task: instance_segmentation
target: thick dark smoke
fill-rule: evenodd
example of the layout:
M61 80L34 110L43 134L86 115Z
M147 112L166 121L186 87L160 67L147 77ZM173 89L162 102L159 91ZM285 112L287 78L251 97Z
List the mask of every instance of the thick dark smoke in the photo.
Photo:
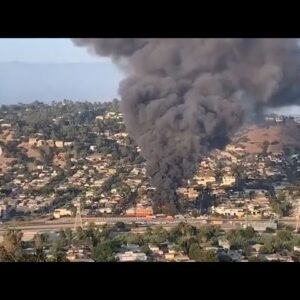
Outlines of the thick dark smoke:
M115 62L125 61L129 64L128 77L120 84L119 91L122 99L121 103L128 132L140 146L147 163L147 171L157 189L155 200L157 206L162 207L169 205L176 207L177 203L176 188L187 178L193 174L198 157L213 148L220 147L227 143L233 133L243 124L244 120L258 114L266 107L294 104L299 100L300 90L299 80L300 61L298 41L294 39L75 39L74 44L81 46L87 46L99 55L112 57Z

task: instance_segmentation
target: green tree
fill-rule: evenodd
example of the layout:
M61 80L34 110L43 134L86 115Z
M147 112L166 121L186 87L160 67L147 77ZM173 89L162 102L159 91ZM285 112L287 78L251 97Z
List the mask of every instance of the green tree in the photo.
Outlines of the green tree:
M200 262L216 262L218 261L217 256L214 251L210 250L205 250L201 249L199 245L196 243L192 243L189 249L189 257L193 260Z
M92 258L97 262L112 262L116 260L111 242L107 241L108 242L100 243L93 249L92 254Z
M276 237L277 237L279 241L284 242L288 242L293 240L293 236L291 231L285 230L280 230L279 232L278 230Z
M46 260L46 256L44 250L45 243L47 242L48 238L49 237L45 234L36 234L34 237L33 242L34 240L35 255L36 262L45 262Z
M66 253L62 248L60 243L58 242L60 241L55 241L50 251L52 258L51 257L50 261L57 262L66 262L68 261L66 257Z

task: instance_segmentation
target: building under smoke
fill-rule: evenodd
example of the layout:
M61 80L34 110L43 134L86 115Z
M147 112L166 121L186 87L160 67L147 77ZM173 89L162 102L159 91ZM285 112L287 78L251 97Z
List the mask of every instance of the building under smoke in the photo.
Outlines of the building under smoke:
M161 208L167 206L176 210L177 202L176 188L181 184L183 179L190 177L194 172L197 159L211 149L221 147L226 144L232 135L247 119L259 115L264 108L286 105L298 102L300 89L299 81L300 61L297 40L293 39L75 39L74 43L79 46L86 46L99 55L109 56L127 72L127 78L120 83L119 91L122 100L121 105L128 133L134 138L141 148L141 153L147 162L147 172L156 188L154 199L156 206Z

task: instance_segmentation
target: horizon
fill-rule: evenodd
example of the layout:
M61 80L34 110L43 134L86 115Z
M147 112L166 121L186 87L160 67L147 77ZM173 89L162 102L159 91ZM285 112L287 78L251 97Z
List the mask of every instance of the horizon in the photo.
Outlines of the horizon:
M52 101L59 101L65 99L71 99L75 101L108 101L119 97L118 90L119 83L124 77L122 71L112 62L110 58L98 56L84 48L75 46L69 38L0 38L0 65L19 67L57 67L57 70L19 70L2 70L2 75L0 69L0 105L5 104L28 103L38 101L48 103ZM267 110L279 114L288 115L295 114L300 114L300 106L290 106ZM63 70L58 67L61 65L65 65L69 67L78 66L77 70ZM88 66L92 68L95 66L100 68L92 69L85 68Z

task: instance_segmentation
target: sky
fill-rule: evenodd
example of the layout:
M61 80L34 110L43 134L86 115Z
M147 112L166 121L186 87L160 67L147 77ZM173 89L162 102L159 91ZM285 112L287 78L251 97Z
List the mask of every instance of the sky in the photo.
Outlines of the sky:
M107 62L111 61L107 58L99 57L88 52L85 48L75 47L70 39L64 38L0 38L0 62L16 62L39 63L66 63L77 62L86 63Z
M31 102L36 100L48 102L47 101L68 99L75 100L104 101L108 101L118 97L118 85L124 76L118 68L107 58L100 57L91 53L85 48L74 46L71 40L66 38L0 38L0 104L22 103ZM275 109L275 113L292 114L290 113L300 114L300 106L294 107Z
M110 60L109 58L100 57L90 53L84 48L74 46L71 40L66 38L18 38L0 38L0 104L23 103L31 102L36 100L48 102L53 100L57 100L69 99L73 100L108 101L118 97L118 85L124 76Z

